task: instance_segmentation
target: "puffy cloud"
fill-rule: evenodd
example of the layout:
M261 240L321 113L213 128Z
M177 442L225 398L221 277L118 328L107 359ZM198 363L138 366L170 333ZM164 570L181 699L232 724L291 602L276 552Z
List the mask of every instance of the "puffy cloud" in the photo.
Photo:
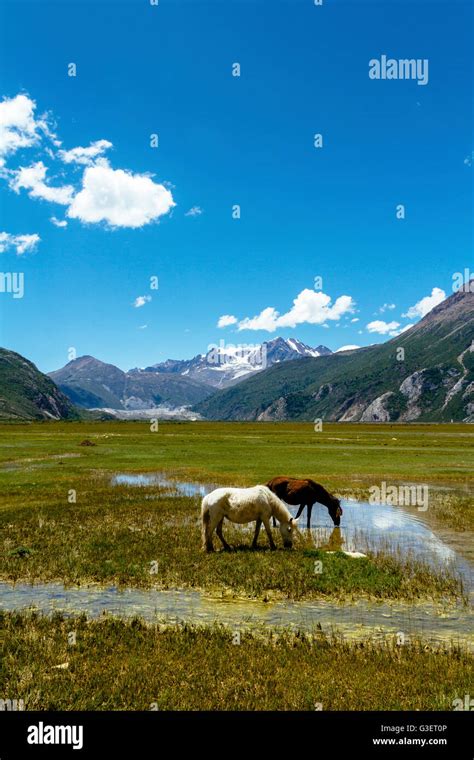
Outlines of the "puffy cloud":
M5 98L0 104L0 176L7 181L11 189L18 193L23 189L27 190L29 197L38 198L67 206L67 217L90 223L104 222L111 227L123 227L138 228L158 219L169 212L175 205L170 189L163 184L156 183L149 175L142 175L119 169L114 170L103 156L104 152L112 147L112 143L105 139L97 140L86 147L78 146L68 150L57 150L61 144L50 126L50 116L44 115L35 119L36 103L26 95L21 94L11 99ZM82 184L79 190L68 184L53 188L46 180L47 168L42 161L18 168L6 168L5 157L22 148L34 146L41 142L42 137L46 137L50 145L42 145L43 153L53 160L59 158L66 164L77 164L85 167L82 178ZM193 217L202 213L202 209L196 205L187 213ZM57 220L54 216L50 221L58 226L67 226L67 222Z
M40 161L27 167L21 167L17 170L8 170L9 186L17 193L23 188L29 190L28 195L33 198L37 198L64 205L69 205L73 197L74 189L71 185L67 185L60 187L52 187L46 184L45 179L48 168Z
M298 324L304 323L315 324L321 324L329 320L339 320L342 315L353 310L354 303L351 297L345 295L338 297L331 307L331 297L322 292L309 289L304 289L294 300L291 310L277 319L277 326L287 327L294 327Z
M54 215L50 219L51 223L55 226L60 228L64 228L68 226L68 224L66 220L61 220L57 219Z
M358 345L346 345L341 347L336 350L336 353L344 351L359 349L361 347Z
M388 310L392 310L395 309L396 305L393 303L385 303L380 307L379 312L379 313L383 313Z
M19 149L32 146L39 141L40 137L38 133L38 125L34 117L34 113L36 105L35 102L25 95L21 94L11 99L5 98L0 104L0 155L7 155L13 153Z
M10 248L14 248L17 254L22 254L28 251L33 251L41 240L38 234L25 234L15 235L5 232L0 232L0 253L7 252Z
M237 323L237 321L238 321L236 317L232 315L222 315L219 319L217 325L218 328L223 328Z
M152 300L151 296L147 295L143 295L145 296L138 296L135 300L133 304L134 308L139 308L143 306L148 302Z
M194 206L188 210L185 214L185 216L198 216L202 214L203 213L203 209L198 206Z
M125 227L138 228L155 220L167 213L175 206L171 192L164 185L153 182L149 176L130 173L121 169L115 170L107 165L96 165L86 168L83 177L82 190L74 197L67 213L67 217L79 219L84 222L95 223L103 221L114 227Z
M112 143L107 140L103 139L91 143L88 148L79 146L66 151L67 150L59 150L58 155L63 162L68 164L72 163L86 165L92 165L98 157L102 156L107 149L113 147Z
M281 327L294 327L301 323L324 325L329 320L338 320L345 314L353 311L355 304L352 297L345 295L338 297L331 306L331 297L322 292L309 289L303 289L294 300L292 308L287 312L281 315L274 307L267 307L258 315L252 318L248 317L240 321L238 327L239 331L247 329L252 330L264 330L272 332Z
M45 115L37 119L35 118L36 102L24 94L19 94L13 98L4 98L0 103L0 156L6 157L23 148L29 148L39 143L44 134L56 147L61 144L52 130Z
M411 319L419 317L422 318L441 302L445 300L446 296L445 291L437 287L434 287L430 295L423 298L414 305L410 307L406 313L401 316Z
M412 327L413 327L413 324L410 323L400 328L399 330L394 333L394 335L399 335L403 333Z
M272 332L276 330L278 313L273 307L268 307L260 312L260 314L252 318L247 317L240 321L238 327L239 331L247 329L250 330L266 330L264 331Z
M384 335L388 334L394 336L398 327L401 325L397 321L386 322L382 320L376 320L367 324L367 330L371 333L375 333L379 334Z

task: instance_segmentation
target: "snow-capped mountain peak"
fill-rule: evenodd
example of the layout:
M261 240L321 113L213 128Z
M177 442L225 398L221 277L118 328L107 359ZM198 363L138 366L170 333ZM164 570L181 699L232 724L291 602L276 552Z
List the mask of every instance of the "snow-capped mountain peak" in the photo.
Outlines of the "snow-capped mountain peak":
M217 388L224 388L234 384L252 374L263 370L277 363L308 357L316 357L333 353L326 347L321 345L313 348L294 338L285 339L278 337L260 344L236 344L228 343L222 340L217 344L210 345L206 354L200 354L189 360L171 360L148 367L146 372L169 373L174 373L186 376Z

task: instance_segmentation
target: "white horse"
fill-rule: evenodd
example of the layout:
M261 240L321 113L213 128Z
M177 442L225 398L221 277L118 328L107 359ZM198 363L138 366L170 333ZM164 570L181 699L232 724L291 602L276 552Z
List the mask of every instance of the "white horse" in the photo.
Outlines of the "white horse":
M292 546L292 540L297 522L283 502L267 487L262 485L258 485L250 488L219 488L206 495L202 500L201 509L203 550L214 551L212 536L215 530L226 551L231 548L222 535L222 526L225 517L233 522L242 524L256 521L256 525L252 548L256 548L260 529L263 521L272 551L276 548L271 532L270 521L271 517L275 517L279 522L279 527L284 546L288 548Z

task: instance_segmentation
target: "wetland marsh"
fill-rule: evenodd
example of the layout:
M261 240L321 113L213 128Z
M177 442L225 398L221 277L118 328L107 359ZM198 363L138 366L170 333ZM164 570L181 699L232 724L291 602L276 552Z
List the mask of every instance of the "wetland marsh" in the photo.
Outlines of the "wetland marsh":
M427 667L438 663L440 680L469 661L472 647L472 503L473 433L464 425L328 425L317 435L310 425L266 423L161 423L156 433L145 423L117 422L0 425L1 534L0 585L9 663L2 668L2 690L10 691L15 682L14 659L22 660L22 644L9 641L16 627L34 637L49 630L52 643L64 627L86 626L88 647L82 656L99 679L98 640L107 648L120 628L122 635L138 636L141 643L127 669L129 679L135 680L148 646L144 640L166 630L167 654L173 660L171 640L185 642L191 659L190 641L198 649L207 636L215 647L233 632L245 637L246 657L261 657L262 630L270 635L310 638L340 653L329 670L336 681L335 662L352 661L361 682L372 661L385 662L386 678L410 649L418 672L420 692L394 696L393 705L421 705L405 709L442 709L439 689L420 698ZM333 527L326 508L314 506L311 531L301 530L293 550L271 552L263 535L258 551L250 551L251 529L225 525L225 534L234 550L207 555L200 551L200 498L216 485L254 485L280 473L313 477L342 498L344 514L339 530ZM430 497L427 510L368 502L370 488L381 482L428 485ZM69 708L120 709L124 699L110 693L99 708L92 681L80 699L71 697ZM44 670L40 698L25 687L26 706L67 702L67 694L59 695ZM330 709L391 709L375 690L365 701L329 699ZM298 678L279 691L275 709L302 709L313 700L289 698ZM158 701L174 709L193 709L193 699L168 693ZM326 655L305 650L307 672L318 672ZM235 680L235 661L219 657L221 679ZM237 709L251 709L252 697L236 691ZM208 695L208 709L220 709L218 699ZM362 552L367 556L355 559L343 551ZM359 648L371 652L369 660L360 657ZM41 646L33 646L32 657L40 656ZM456 683L443 699L454 698ZM404 647L395 643L402 632Z

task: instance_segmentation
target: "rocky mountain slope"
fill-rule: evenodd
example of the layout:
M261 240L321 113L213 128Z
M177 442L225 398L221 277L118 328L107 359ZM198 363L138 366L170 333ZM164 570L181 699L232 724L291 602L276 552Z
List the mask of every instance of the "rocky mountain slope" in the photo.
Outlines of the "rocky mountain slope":
M77 419L79 414L70 401L56 386L50 378L39 371L34 364L15 352L0 347L0 419L36 420L47 419Z
M61 369L50 373L49 376L72 402L81 407L136 410L166 405L174 407L189 406L206 398L213 390L192 379L174 375L140 372L126 373L113 365L102 362L90 356L82 356L70 362Z

